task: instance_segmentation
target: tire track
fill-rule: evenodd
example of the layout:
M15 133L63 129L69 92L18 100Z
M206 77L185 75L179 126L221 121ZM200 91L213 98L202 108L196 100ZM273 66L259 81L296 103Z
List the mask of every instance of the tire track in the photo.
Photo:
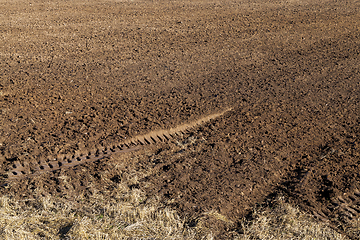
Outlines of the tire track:
M312 214L320 220L327 223L335 229L341 233L345 235L351 239L360 239L359 231L358 226L360 219L360 193L359 189L354 189L353 191L345 192L338 196L332 199L321 209L313 209Z
M351 173L340 169L346 169L344 164L335 168L334 165L339 165L342 160L343 153L340 146L334 147L327 146L323 150L322 154L313 162L317 163L307 169L303 169L306 164L301 164L301 166L290 171L289 179L282 184L280 190L286 194L315 217L319 220L327 224L335 230L351 239L360 239L360 233L359 229L360 219L360 189L358 184L353 182L348 184L346 188L340 185L337 180L346 174L352 177ZM332 165L331 172L324 169L324 164Z
M333 218L334 218L341 222L342 224L347 225L351 224L352 221L360 218L360 191L357 189L353 191L342 195L338 197L331 201L327 208L333 213Z
M176 137L191 131L193 129L213 119L217 118L231 110L231 107L220 113L209 115L198 120L169 129L165 130L154 131L147 134L134 137L121 143L112 145L105 147L100 147L96 149L84 152L79 151L74 154L68 155L59 155L54 159L44 160L40 160L35 167L30 168L28 163L20 163L19 161L15 161L10 169L3 174L4 177L2 186L6 185L11 181L20 179L41 174L41 173L74 167L83 164L100 160L108 157L114 154L131 152L136 151L147 145L151 145L168 142Z

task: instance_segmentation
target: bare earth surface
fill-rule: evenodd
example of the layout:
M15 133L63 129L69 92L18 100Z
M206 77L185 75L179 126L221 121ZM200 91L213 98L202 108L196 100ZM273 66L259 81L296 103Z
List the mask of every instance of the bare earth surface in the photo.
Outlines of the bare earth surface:
M248 215L253 207L280 193L285 193L292 203L296 204L339 231L344 232L360 214L360 5L359 1L244 1L37 1L2 1L0 6L0 165L2 186L0 192L20 199L50 194L70 198L98 189L110 195L124 172L143 171L145 175L135 187L143 190L150 196L157 195L189 220L189 224L196 224L196 219L205 211L215 210L235 222ZM100 146L108 147L153 131L166 130L230 109L222 115L209 120L162 143L158 141L147 144L137 151L115 154L96 161L34 175L40 165L63 154L85 153ZM7 172L17 166L24 169L24 177L9 181ZM208 219L218 234L229 229L222 222Z

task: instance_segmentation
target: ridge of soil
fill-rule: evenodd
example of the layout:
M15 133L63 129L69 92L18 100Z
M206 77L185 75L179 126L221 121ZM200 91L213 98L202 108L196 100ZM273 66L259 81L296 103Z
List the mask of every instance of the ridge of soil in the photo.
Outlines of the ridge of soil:
M6 170L4 174L8 176L3 180L8 181L15 180L40 174L47 171L54 171L77 166L86 163L98 161L109 157L113 154L125 153L134 151L138 151L142 147L148 145L167 142L175 137L190 131L199 125L207 122L222 115L226 112L232 109L228 109L220 113L209 115L195 121L172 128L168 130L160 130L151 132L145 135L139 135L129 139L125 140L120 143L116 143L106 146L99 146L95 149L90 150L78 151L73 154L63 155L59 155L53 159L41 159L36 163L29 166L28 162L21 163L16 160L5 162L1 167ZM9 184L4 182L3 186Z

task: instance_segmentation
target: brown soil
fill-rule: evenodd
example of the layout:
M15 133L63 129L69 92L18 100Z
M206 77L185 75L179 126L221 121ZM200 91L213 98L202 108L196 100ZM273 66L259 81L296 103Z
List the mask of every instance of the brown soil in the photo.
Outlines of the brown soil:
M285 192L289 199L341 231L355 218L359 216L360 162L360 6L359 2L316 1L205 1L91 1L49 2L24 0L14 3L1 3L0 80L0 131L1 171L6 182L6 173L14 163L24 166L35 166L61 154L73 154L77 151L85 153L100 146L107 147L153 131L166 130L230 108L232 110L164 143L154 144L141 150L124 154L115 154L100 160L12 181L1 188L1 192L18 198L51 194L71 198L80 193L91 192L95 188L111 194L113 185L123 173L138 170L146 172L140 184L132 186L145 190L150 196L158 195L185 216L193 226L204 211L215 210L235 222L249 214L255 205L263 203L271 196ZM228 226L220 221L208 220L220 236ZM233 230L242 231L239 225ZM104 174L111 176L108 181Z

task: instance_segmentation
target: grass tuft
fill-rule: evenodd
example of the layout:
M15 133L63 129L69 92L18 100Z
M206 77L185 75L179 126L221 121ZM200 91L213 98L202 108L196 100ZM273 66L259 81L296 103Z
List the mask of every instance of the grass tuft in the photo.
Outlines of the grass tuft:
M244 220L242 223L242 230L243 234L239 235L237 239L247 240L256 239L285 239L324 239L341 240L348 239L346 236L342 235L329 227L324 223L316 221L313 217L308 214L301 212L299 209L292 206L285 201L284 197L281 197L276 200L275 205L272 209L268 208L258 208L253 211L253 220L249 221Z

